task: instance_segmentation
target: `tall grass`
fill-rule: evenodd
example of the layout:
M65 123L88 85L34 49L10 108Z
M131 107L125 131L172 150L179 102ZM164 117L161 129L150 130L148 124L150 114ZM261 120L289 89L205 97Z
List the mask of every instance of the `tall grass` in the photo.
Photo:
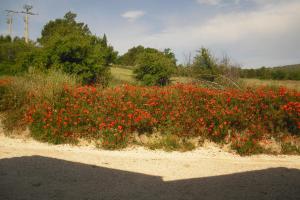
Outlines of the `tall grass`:
M28 73L21 77L15 77L13 84L21 90L27 92L40 98L40 99L44 99L45 98L50 100L54 100L56 94L60 93L63 89L64 84L65 85L72 86L76 85L78 81L75 75L70 75L58 70L55 70L51 69L45 72L43 72L33 68L34 69L30 69Z
M299 91L300 89L300 81L292 80L269 80L251 79L243 78L241 79L240 80L240 84L244 85L246 87L254 87L261 86L278 87L283 86L290 89L294 89Z
M14 129L25 128L25 123L23 120L27 106L32 104L39 103L36 101L43 101L47 99L51 102L55 102L62 91L63 91L64 85L73 86L77 85L77 80L75 76L69 75L57 70L49 70L44 72L31 68L30 71L22 76L8 76L4 77L0 83L0 112L4 112L4 116L3 123L5 128L10 131Z

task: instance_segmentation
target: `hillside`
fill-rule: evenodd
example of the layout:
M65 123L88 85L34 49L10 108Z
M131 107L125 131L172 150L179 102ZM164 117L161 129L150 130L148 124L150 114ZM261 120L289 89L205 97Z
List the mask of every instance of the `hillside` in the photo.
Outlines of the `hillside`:
M292 64L294 65L289 65L281 66L273 67L273 69L277 69L290 70L298 70L296 71L300 70L300 64Z

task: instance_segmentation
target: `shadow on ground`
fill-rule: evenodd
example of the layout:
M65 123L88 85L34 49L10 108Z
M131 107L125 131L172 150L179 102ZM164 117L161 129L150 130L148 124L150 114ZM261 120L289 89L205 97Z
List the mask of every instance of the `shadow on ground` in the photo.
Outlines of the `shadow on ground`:
M0 160L0 200L25 199L31 200L58 199L78 199L82 200L87 199L147 199L151 200L162 199L168 199L172 200L181 199L226 199L230 200L235 199L281 199L300 199L300 170L283 168L273 168L262 170L218 176L165 182L159 177L89 165L50 158L37 156L32 156L28 157L19 157Z

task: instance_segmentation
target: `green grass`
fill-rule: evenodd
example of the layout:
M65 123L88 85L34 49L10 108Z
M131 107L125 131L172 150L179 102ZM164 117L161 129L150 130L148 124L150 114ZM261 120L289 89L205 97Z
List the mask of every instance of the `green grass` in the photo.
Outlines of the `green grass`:
M113 86L125 83L135 84L137 83L134 77L133 70L131 69L122 68L118 67L111 67L111 72L113 79L111 86ZM195 79L188 77L172 77L171 80L172 83L188 83L193 81Z
M129 69L122 68L116 67L111 67L111 71L113 78L113 79L129 83L135 83L134 74L133 75L133 70Z
M240 81L242 85L252 87L264 85L265 86L270 86L274 87L283 86L292 89L300 90L300 81L290 80L269 80L249 79L241 79ZM131 69L122 68L118 67L111 67L111 71L113 78L113 80L111 86L114 86L119 85L125 83L135 84L137 83L134 77L133 70ZM171 81L173 84L178 83L187 83L192 82L196 79L190 77L186 77L178 76L177 77L173 77L172 76Z

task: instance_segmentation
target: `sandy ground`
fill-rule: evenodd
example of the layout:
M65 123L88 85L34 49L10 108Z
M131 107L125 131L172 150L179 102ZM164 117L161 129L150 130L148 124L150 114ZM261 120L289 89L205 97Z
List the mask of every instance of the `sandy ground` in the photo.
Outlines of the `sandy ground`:
M247 157L243 157L220 150L218 147L211 145L189 152L182 153L176 152L153 151L138 147L117 151L100 150L90 146L81 147L68 145L51 145L35 141L29 138L11 138L0 134L0 199L137 199L300 199L300 156L277 156L263 155Z

